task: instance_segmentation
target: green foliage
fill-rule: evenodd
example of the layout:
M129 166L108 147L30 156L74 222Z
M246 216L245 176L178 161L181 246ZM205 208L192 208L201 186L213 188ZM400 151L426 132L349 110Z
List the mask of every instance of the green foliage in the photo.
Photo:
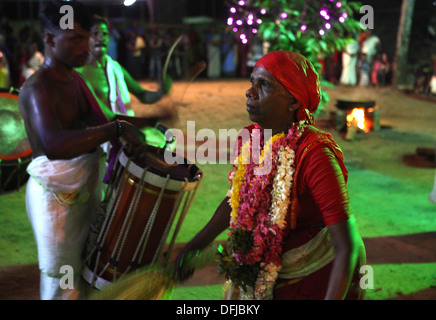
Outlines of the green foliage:
M286 50L298 52L308 58L321 76L321 65L320 60L325 56L344 49L348 41L358 33L361 29L359 20L354 19L355 13L360 11L361 3L341 0L341 8L336 7L337 0L332 1L328 0L253 0L247 1L244 7L238 6L238 0L232 0L233 6L238 8L241 17L248 15L251 12L256 12L262 18L262 23L259 27L258 34L265 41L269 43L269 51ZM330 16L329 20L324 19L320 14L320 9L327 9ZM322 104L328 103L328 95L323 89ZM339 17L345 14L347 15L343 22L339 22ZM266 14L263 15L259 13L260 8L266 9ZM320 36L319 30L324 28L325 34ZM284 19L279 16L284 13L288 14ZM331 29L327 29L325 25L328 21ZM305 30L300 29L303 25L307 27ZM321 84L326 85L325 81Z
M265 41L270 43L269 51L280 50L288 50L298 52L305 56L314 64L318 71L320 70L319 58L332 53L336 50L342 50L346 44L348 32L354 34L360 31L360 22L354 19L355 12L359 10L361 4L356 2L348 2L345 0L339 2L343 5L339 8L336 7L336 1L322 0L295 0L291 1L281 0L253 0L249 2L250 7L265 8L268 13L261 17L263 22L259 28L259 33ZM325 20L320 14L320 9L327 8L331 14L331 19ZM336 20L344 13L348 14L343 23ZM280 14L284 12L288 16L284 19L280 18ZM325 31L324 36L318 33L322 27ZM302 33L301 26L303 25L308 26L306 30ZM331 26L330 30L325 28L327 21Z

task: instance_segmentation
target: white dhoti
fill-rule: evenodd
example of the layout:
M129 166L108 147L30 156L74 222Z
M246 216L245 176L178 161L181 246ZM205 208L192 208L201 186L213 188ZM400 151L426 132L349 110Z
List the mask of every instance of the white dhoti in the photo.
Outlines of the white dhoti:
M93 153L89 153L70 160L50 160L43 155L32 160L27 169L31 177L28 182L26 193L26 205L28 216L32 226L38 250L39 267L41 272L40 291L42 300L63 299L78 299L83 298L80 276L82 265L82 255L91 223L101 199L101 150L99 149ZM67 273L60 268L67 265ZM69 271L75 272L71 275Z

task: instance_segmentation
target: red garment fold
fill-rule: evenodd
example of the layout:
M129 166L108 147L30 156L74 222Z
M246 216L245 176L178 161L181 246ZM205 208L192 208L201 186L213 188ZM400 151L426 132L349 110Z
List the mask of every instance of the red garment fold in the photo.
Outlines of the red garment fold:
M103 112L98 102L95 97L90 90L86 83L76 71L72 71L81 90L89 104L91 108L93 114L96 118L99 124L102 125L110 122L109 121ZM109 181L111 173L115 163L118 153L122 146L121 142L115 138L111 138L110 141L112 147L109 154L108 161L108 166L103 182L106 183Z

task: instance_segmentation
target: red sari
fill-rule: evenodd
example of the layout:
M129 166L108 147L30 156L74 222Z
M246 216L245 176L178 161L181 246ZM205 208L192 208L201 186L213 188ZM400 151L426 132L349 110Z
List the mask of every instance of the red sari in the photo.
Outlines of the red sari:
M311 126L308 126L299 141L296 152L294 182L292 193L292 207L288 220L289 231L283 247L283 252L296 248L306 243L324 227L349 219L352 214L346 183L348 178L348 172L344 165L342 152L330 134L326 133ZM319 300L324 299L327 289L333 262L295 283L290 284L288 279L278 279L274 294L274 300ZM361 297L362 293L359 286L359 266L357 266L346 299L357 299Z
M293 179L293 187L291 193L292 204L288 216L288 230L283 247L283 252L299 247L309 241L324 227L347 220L351 217L352 213L346 184L348 177L348 172L344 164L342 151L332 138L331 134L319 130L312 126L307 126L297 144L295 160L295 173ZM273 299L278 300L320 300L325 298L333 262L330 263L295 283L290 282L289 279L278 279L274 290ZM357 299L362 298L362 291L359 286L360 275L359 271L360 265L357 265L346 299ZM254 128L254 124L244 127L251 132ZM239 143L239 150L243 144Z

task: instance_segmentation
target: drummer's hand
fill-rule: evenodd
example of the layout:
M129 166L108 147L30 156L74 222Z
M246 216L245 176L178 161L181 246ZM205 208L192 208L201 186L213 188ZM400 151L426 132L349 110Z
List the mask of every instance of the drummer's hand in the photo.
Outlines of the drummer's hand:
M147 104L152 104L160 100L163 96L164 95L162 91L161 90L155 91L153 91L143 90L141 94L139 95L139 99L142 103Z
M146 163L146 161L148 154L149 150L147 147L147 145L137 145L135 146L129 146L129 150L131 155L137 160L138 160L143 163Z
M127 143L131 144L136 147L137 146L141 146L145 145L145 136L143 132L135 126L129 122L123 120L119 120L119 121L121 125L121 138L123 138Z

